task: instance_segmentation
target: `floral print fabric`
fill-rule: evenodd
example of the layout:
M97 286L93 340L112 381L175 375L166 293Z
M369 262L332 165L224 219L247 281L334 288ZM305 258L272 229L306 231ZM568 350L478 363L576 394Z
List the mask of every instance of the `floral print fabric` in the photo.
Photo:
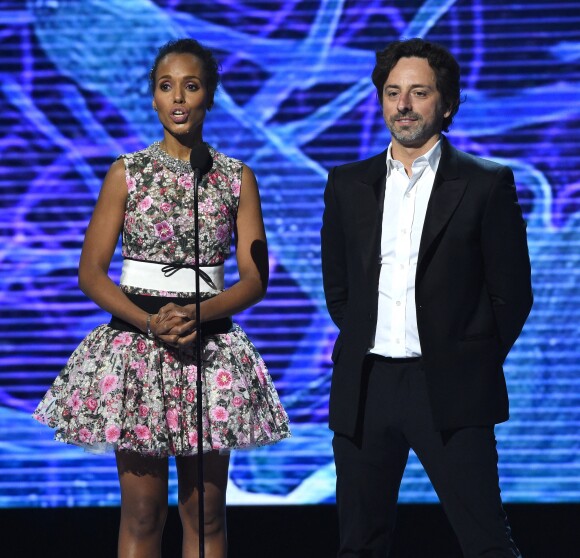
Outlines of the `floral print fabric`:
M179 176L164 167L154 158L149 150L144 150L123 156L125 161L128 198L123 231L123 256L132 259L165 263L195 264L194 251L194 209L193 174L187 174ZM241 187L242 163L219 152L208 146L213 160L213 168L200 181L198 202L200 238L200 265L205 266L222 264L229 254Z
M158 341L136 333L115 330L107 325L101 325L92 331L80 344L35 411L34 418L55 429L55 439L82 446L94 452L112 449L137 451L149 455L191 455L197 453L196 387L197 371L195 357L175 350ZM274 443L290 435L287 415L282 406L264 362L242 329L235 323L229 332L204 337L202 350L203 451L239 449ZM123 255L130 258L169 263L193 263L193 241L189 175L179 177L161 166L146 150L124 156L129 194L123 234ZM199 187L201 265L220 264L227 257L234 226L241 183L242 163L210 149L215 165ZM170 293L123 287L126 292L166 296L194 296L194 293Z

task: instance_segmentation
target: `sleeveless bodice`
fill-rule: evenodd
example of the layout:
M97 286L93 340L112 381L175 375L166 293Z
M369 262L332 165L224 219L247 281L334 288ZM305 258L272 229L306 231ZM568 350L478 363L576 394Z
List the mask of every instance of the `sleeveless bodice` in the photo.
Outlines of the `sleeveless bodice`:
M193 173L180 174L167 169L155 154L155 149L151 147L121 156L125 163L128 197L124 222L122 255L127 258L164 263L195 264L194 257L194 202ZM241 161L229 157L208 146L213 160L212 170L200 180L198 193L199 197L200 265L204 266L222 264L228 256L237 213L243 167Z

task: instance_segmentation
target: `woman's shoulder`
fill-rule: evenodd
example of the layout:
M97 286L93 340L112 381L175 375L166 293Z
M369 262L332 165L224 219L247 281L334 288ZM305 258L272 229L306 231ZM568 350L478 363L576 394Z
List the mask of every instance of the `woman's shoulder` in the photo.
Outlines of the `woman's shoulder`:
M240 160L236 158L230 156L224 153L219 151L210 145L207 145L213 160L212 170L217 170L225 173L234 171L239 173L243 169L244 163Z
M126 162L126 163L130 163L148 160L151 158L150 147L152 146L149 146L142 149L135 151L122 154L119 155L116 160L122 160Z

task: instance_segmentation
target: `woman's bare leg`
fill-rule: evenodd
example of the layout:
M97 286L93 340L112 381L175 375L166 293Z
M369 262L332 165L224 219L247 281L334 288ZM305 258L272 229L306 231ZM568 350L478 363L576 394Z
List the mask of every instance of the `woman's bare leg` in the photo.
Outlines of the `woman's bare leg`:
M161 546L162 534L167 514L168 484L168 459L144 456L134 452L128 452L118 451L116 457L121 489L121 517L118 546L118 558L159 558L161 554Z
M204 453L203 472L205 497L204 502L204 530L205 554L206 558L227 558L226 514L226 492L228 477L229 455L221 455L217 452ZM179 486L179 511L183 527L183 558L195 558L199 556L199 511L197 479L198 473L197 455L190 457L176 457L176 461Z

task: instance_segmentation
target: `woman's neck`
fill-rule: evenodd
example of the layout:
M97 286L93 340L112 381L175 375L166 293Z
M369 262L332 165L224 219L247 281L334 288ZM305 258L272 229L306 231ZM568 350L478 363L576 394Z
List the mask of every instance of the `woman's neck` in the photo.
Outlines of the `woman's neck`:
M160 143L160 147L170 156L176 159L187 161L189 161L191 151L194 146L203 143L202 137L192 139L188 138L184 141L173 136L169 136L165 134L164 138Z

